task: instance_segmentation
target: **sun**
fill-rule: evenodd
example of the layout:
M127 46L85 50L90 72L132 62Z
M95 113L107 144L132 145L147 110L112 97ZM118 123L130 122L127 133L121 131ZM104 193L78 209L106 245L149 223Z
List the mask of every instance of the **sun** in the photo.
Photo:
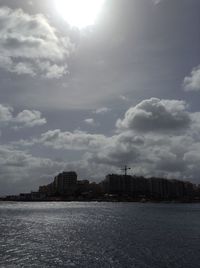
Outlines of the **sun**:
M103 4L105 0L55 0L55 3L57 11L71 26L74 26L80 29L94 24L102 8Z

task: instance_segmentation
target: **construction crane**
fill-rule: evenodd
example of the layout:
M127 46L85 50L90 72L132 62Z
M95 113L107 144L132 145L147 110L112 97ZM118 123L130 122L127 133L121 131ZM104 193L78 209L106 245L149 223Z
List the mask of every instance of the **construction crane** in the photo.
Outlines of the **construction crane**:
M127 176L127 171L131 169L129 166L128 168L126 164L124 167L125 168L123 168L120 170L124 171L124 175Z

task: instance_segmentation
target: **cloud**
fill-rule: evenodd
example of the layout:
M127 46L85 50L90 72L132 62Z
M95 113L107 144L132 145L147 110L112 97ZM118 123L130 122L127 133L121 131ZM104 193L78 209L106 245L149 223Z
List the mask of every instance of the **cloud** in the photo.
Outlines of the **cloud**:
M111 109L106 107L102 107L100 108L95 110L94 113L97 114L105 114L111 111Z
M189 126L191 122L190 114L186 110L186 104L184 101L172 100L162 100L155 98L150 99L144 100L140 103L134 107L131 107L125 114L124 119L119 119L116 124L117 128L121 130L122 129L129 129L142 132L149 132L147 131L156 132L162 131L167 132L173 131L172 132L181 130Z
M88 118L84 120L85 123L89 125L94 126L95 124L95 122L93 118Z
M13 127L17 129L18 128L27 127L31 127L40 126L46 124L46 120L42 115L40 111L32 110L24 110L21 112L19 112L15 117L13 113L14 111L15 110L11 107L0 104L0 123L3 124L9 124Z
M39 64L40 68L41 69L43 73L43 77L51 79L58 78L60 78L65 74L69 73L67 68L68 68L67 64L64 64L60 66L56 64L51 63L50 61L42 62L41 61L37 64Z
M192 70L190 76L185 77L184 80L183 84L184 86L185 91L200 91L200 66L198 66Z
M1 104L0 105L0 122L7 122L11 120L12 120L12 116L13 108L9 107L10 106L5 106Z
M34 141L37 143L44 144L45 146L49 146L53 148L59 149L80 150L86 150L89 148L93 150L98 149L106 143L107 143L107 139L104 135L96 134L89 134L85 132L80 131L70 132L62 132L61 130L57 129L55 130L50 130L42 134L40 138Z
M102 144L102 145L99 149L92 152L88 155L88 163L103 164L109 166L121 167L122 166L126 164L132 163L134 160L136 163L140 155L139 149L136 147L141 145L140 144L140 143L137 136L134 136L133 133L123 133L125 134L116 135L109 138L107 138L106 143Z
M8 71L19 75L24 74L32 76L39 75L48 78L59 78L68 72L67 69L66 59L74 48L68 37L61 37L55 29L50 25L45 17L41 14L33 15L26 14L22 9L13 10L7 7L0 7L0 33L1 37L0 42L0 67Z
M161 100L153 98L143 101L134 107L132 107L126 112L123 120L117 121L117 127L120 127L120 131L116 132L114 135L108 136L101 134L91 134L86 132L78 131L71 132L58 129L45 132L38 137L30 140L22 140L15 143L15 146L23 147L39 145L58 150L75 151L80 151L80 157L79 161L84 162L81 173L84 169L84 176L88 174L95 178L99 175L101 179L109 172L120 172L120 168L127 164L132 168L131 172L138 175L151 176L160 176L170 178L188 179L189 178L198 181L200 169L198 164L200 152L200 113L196 112L192 113L187 110L188 106L185 102L176 100ZM78 162L72 167L79 169Z
M129 98L123 95L120 95L119 98L124 101L129 101Z
M163 0L152 0L153 4L157 5L161 3Z
M40 126L46 124L46 119L42 117L41 112L33 110L23 110L22 112L18 113L18 114L14 119L13 121L25 127L29 127Z
M89 163L100 164L104 164L108 165L117 166L123 165L136 159L139 155L139 151L137 147L143 146L144 142L143 137L137 135L131 132L122 133L118 135L114 135L110 137L100 134L92 134L80 131L70 132L63 132L58 129L56 130L50 130L42 134L39 138L30 140L22 140L14 143L15 145L26 146L32 146L38 144L59 150L59 149L66 150L74 150L87 152L86 158Z
M35 189L37 189L40 183L46 182L47 177L49 181L52 176L66 167L66 163L62 162L54 161L48 158L34 157L30 153L20 150L15 149L10 146L0 145L0 162L1 168L0 179L1 187L0 194L18 193L19 195L19 191L29 191Z
M120 166L137 158L139 154L137 147L143 145L143 138L133 134L134 133L128 132L119 135L115 135L110 137L100 134L91 134L84 132L80 131L70 132L63 132L59 129L55 130L51 130L44 133L37 139L33 139L29 141L23 139L14 145L27 146L33 146L34 144L38 144L42 145L59 150L59 149L66 150L74 150L87 152L88 169L89 167L89 163L98 164L103 164L115 166Z

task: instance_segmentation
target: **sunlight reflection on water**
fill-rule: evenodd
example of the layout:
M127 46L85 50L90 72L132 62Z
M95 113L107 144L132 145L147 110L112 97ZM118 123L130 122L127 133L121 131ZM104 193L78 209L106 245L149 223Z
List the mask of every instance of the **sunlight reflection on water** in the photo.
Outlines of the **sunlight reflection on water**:
M0 207L0 267L139 267L144 268L179 267L183 268L198 267L200 260L199 248L200 242L200 230L199 226L200 218L200 204L150 204L128 203L98 203L94 202L86 203L72 202L66 203L62 202L42 203L17 203L1 202Z

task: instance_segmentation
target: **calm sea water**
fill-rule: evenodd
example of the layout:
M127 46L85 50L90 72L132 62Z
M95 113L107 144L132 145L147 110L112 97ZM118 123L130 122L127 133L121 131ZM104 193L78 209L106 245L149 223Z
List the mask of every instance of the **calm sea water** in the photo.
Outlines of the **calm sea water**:
M151 204L129 203L80 203L76 202L66 203L62 202L44 203L7 203L2 202L0 205L0 267L43 267L121 267L156 268L168 267L173 268L181 268L200 267L200 204Z

